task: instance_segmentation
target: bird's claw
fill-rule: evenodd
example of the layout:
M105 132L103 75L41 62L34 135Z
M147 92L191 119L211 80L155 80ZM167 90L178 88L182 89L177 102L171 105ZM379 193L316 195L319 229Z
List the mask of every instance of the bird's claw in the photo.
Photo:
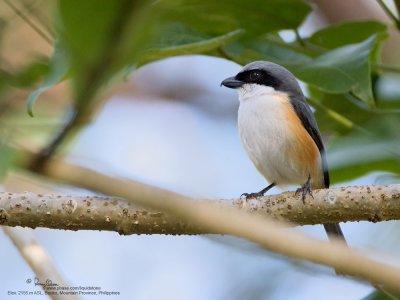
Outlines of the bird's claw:
M240 197L240 198L244 198L243 197L247 199L256 198L264 196L264 194L260 193L243 193Z
M265 188L258 192L252 193L243 193L240 198L241 198L245 197L246 201L248 199L254 198L263 197L267 191L274 187L276 184L277 183L273 182Z
M245 198L247 201L247 199L256 198L264 196L264 193L258 192L254 193L244 193L239 197L241 198Z
M305 204L305 200L308 193L312 198L314 198L312 192L312 190L311 189L302 187L303 188L298 188L295 193L295 197L296 196L301 192L301 199L303 203L304 204Z
M243 199L242 204L242 208L245 208L248 204L248 200L260 197L264 195L264 194L260 192L255 192L257 193L243 193L240 197L240 199Z
M304 204L305 204L305 200L308 193L312 198L314 198L312 192L310 178L310 176L307 181L302 187L297 189L295 193L295 197L296 196L301 192L301 199L303 203Z

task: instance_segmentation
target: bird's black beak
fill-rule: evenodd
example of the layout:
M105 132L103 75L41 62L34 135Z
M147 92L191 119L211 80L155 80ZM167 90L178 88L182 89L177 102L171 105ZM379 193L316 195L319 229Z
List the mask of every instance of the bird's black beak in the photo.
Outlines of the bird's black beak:
M224 85L226 87L234 89L240 87L245 83L241 81L236 79L235 77L230 77L228 78L227 78L221 82L221 86Z

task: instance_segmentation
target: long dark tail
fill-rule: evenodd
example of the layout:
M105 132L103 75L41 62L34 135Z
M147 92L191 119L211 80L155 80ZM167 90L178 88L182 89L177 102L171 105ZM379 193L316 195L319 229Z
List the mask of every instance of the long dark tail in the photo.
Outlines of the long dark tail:
M339 223L327 223L329 224L324 224L325 231L327 232L328 237L330 241L339 241L343 242L347 247L347 243L344 236L342 231L339 225ZM338 275L343 275L341 276L345 275L339 271L340 270L335 269L335 273Z
M346 245L348 244L347 243L344 236L342 231L339 225L339 223L327 223L329 224L324 224L324 227L329 239L329 240L333 241L337 240L341 241ZM321 137L319 136L320 143L319 147L321 156L324 180L323 181L323 186L317 187L318 188L324 188L328 189L330 185L330 178L327 163L326 155L325 150L321 141Z
M345 238L341 229L339 223L327 223L329 224L324 224L325 231L327 232L328 238L332 241L338 240L343 242L343 243L347 245Z

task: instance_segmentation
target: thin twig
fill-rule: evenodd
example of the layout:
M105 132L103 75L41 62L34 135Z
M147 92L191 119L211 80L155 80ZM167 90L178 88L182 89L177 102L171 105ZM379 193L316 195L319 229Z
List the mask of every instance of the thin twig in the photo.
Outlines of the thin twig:
M22 256L32 269L37 277L38 283L42 283L41 286L50 298L55 300L64 299L79 299L79 297L74 295L63 296L53 289L49 283L56 284L61 287L67 287L69 286L64 280L58 272L52 261L50 256L42 246L38 244L32 231L17 229L19 228L2 227L4 231L12 241ZM32 285L35 283L33 278L32 280Z
M22 1L21 5L23 5L25 11L30 14L33 18L35 18L40 25L44 27L43 28L47 30L48 33L54 41L56 35L55 31L49 23L50 21L46 19L45 18L42 14L42 10L41 9L37 9L37 3L43 1L32 2L34 3L29 3L29 4L24 1Z
M49 45L53 46L53 41L51 37L47 36L47 34L42 30L34 23L30 20L28 16L27 16L12 3L8 0L4 0L5 3L20 17L27 23L31 26L31 28L45 40Z
M370 299L381 299L396 300L400 300L400 296L394 294L390 292L379 286L376 286L375 284L376 291L372 293L375 297ZM365 298L368 299L370 298Z
M397 15L400 15L400 0L394 0L395 8L396 6Z
M377 69L388 72L395 73L400 73L400 68L399 66L395 66L381 63L376 63L372 65Z
M307 101L314 107L322 111L328 115L331 118L338 123L349 129L355 129L359 131L360 132L368 134L368 131L341 114L319 102L311 98L307 98Z
M65 126L58 131L48 145L44 147L37 157L31 164L31 169L35 171L39 171L50 157L55 153L64 140L74 132L83 123L80 121L88 116L93 108L93 103L101 86L107 78L109 69L113 67L118 57L116 54L118 52L120 43L125 38L124 34L135 11L136 1L128 1L123 2L127 5L121 11L119 17L110 29L110 34L108 35L101 52L99 60L89 68L81 71L86 75L81 79L81 85L85 88L81 88L76 94L74 101L75 106L67 121Z
M378 3L388 16L393 22L397 28L398 29L400 30L400 21L393 13L386 4L384 0L377 0Z
M29 167L30 170L39 171L43 166L49 157L53 155L57 148L72 131L76 129L81 122L81 115L79 115L75 108L72 108L70 112L67 114L66 119L65 125L54 135L52 140L34 157Z
M294 28L295 37L296 35L296 40L302 47L306 47L306 43L305 42L301 36L297 28L295 30Z

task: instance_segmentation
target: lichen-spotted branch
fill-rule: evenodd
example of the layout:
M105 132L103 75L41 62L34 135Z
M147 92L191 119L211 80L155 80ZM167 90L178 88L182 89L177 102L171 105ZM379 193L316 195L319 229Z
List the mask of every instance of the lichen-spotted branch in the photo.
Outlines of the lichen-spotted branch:
M286 230L283 223L274 221L262 215L262 213L273 216L272 211L276 212L275 217L282 219L292 214L299 223L304 222L305 208L311 206L310 210L319 215L322 219L337 218L338 209L350 210L350 202L363 210L367 207L358 200L365 198L381 201L393 199L396 205L399 192L399 186L378 187L373 189L367 187L357 188L353 191L344 188L314 191L314 197L307 200L304 204L292 194L279 195L271 198L263 198L260 202L256 200L244 201L237 200L227 201L197 201L173 192L133 181L105 175L92 170L72 165L62 160L53 158L41 171L43 175L59 181L99 192L103 194L118 196L120 201L125 201L131 204L144 206L153 210L151 216L156 217L158 209L168 215L175 215L177 224L190 224L200 232L220 233L241 237L257 243L268 250L290 257L309 261L330 266L342 273L382 286L389 291L400 292L400 269L388 264L378 262L348 247L337 241L327 242L317 240L306 236L298 232ZM70 198L64 204L64 210L70 214L81 211L80 209L88 205L87 201L80 206ZM111 224L124 214L124 208L119 208L115 218L110 215L105 215L99 221ZM0 205L3 209L0 213L3 223L10 221L11 212L4 209L13 205L5 203ZM375 206L368 214L379 215L382 220L386 215L390 219L394 218L394 214L381 211ZM119 224L115 226L119 232L124 233L133 226L128 220L126 228ZM63 215L63 204L53 212ZM47 218L52 218L52 213L45 204ZM22 204L16 203L21 212L28 210ZM77 225L83 216L77 213ZM8 194L5 201L12 200L12 194ZM95 207L90 201L90 214ZM254 211L252 215L242 211L244 210ZM140 225L140 220L136 219L133 224ZM132 212L129 208L125 212L131 216ZM385 202L384 207L388 204L392 200ZM97 221L93 215L91 221ZM233 208L240 206L242 210ZM158 226L166 222L158 222ZM177 234L178 230L170 233ZM369 217L366 219L377 220ZM45 203L45 199L40 200ZM364 211L362 216L366 216Z
M166 213L142 208L121 198L115 197L84 196L48 195L27 193L0 193L0 224L9 226L38 227L72 230L100 230L115 231L121 234L202 234L219 232L203 229ZM374 222L400 219L400 184L384 186L359 186L332 188L328 190L317 190L313 192L313 197L308 197L304 203L291 192L254 199L212 200L194 200L189 198L195 207L199 202L224 208L236 208L290 222L301 225L335 222L360 221L370 221Z
M22 193L0 193L0 225L31 227L31 228L44 227L56 229L75 230L98 230L115 231L121 234L193 234L202 232L200 229L185 223L174 217L161 212L157 212L142 208L117 197L83 196L75 196L44 194L38 194L27 192Z

